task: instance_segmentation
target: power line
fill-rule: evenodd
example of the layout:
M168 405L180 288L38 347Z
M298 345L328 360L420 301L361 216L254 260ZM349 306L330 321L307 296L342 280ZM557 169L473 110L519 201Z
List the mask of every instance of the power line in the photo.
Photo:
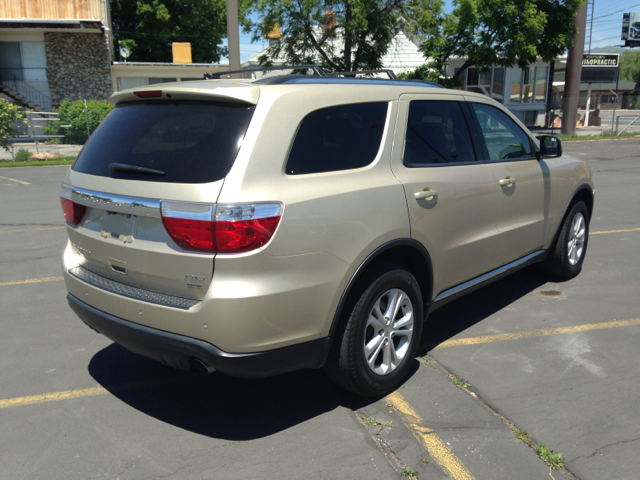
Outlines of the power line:
M640 3L633 5L625 8L621 10L604 15L598 16L599 17L594 17L594 21L596 19L607 17L618 13L625 12L625 10L627 10L631 8L640 7Z

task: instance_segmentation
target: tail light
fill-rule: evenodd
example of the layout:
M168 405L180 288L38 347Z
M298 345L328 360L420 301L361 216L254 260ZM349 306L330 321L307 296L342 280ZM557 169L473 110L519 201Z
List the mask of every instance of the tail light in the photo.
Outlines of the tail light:
M270 240L278 225L282 214L282 205L278 203L267 203L220 205L194 204L178 202L162 202L161 209L163 223L167 231L175 242L183 249L224 253L235 253L251 251L265 245Z
M86 211L86 207L76 203L71 200L71 188L63 184L61 191L61 197L60 197L63 214L66 221L73 225L78 225L82 219Z

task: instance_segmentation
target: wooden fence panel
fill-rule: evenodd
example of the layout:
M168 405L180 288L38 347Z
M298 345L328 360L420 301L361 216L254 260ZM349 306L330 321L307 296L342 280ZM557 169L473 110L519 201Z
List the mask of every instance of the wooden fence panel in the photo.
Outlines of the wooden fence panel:
M100 0L0 0L0 19L42 19L52 20L73 19L81 19L88 20L101 19L101 11Z

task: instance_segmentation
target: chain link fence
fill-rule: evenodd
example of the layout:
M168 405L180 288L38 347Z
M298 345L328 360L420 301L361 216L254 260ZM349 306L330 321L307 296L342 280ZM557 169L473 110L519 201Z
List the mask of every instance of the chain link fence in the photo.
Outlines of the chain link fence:
M609 135L615 136L625 133L640 133L640 94L634 93L625 93L616 95L613 91L609 93L592 94L589 104L589 109L587 113L587 101L586 94L581 95L577 117L577 127L591 127ZM561 128L563 115L561 97L555 94L550 104L547 127L551 128L554 133L559 133Z

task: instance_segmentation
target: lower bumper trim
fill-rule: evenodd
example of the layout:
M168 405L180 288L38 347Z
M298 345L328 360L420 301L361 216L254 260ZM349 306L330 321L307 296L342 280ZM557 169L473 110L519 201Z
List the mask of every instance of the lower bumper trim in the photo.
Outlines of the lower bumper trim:
M319 368L323 366L331 344L329 337L264 352L234 354L225 352L213 345L202 340L156 329L134 323L101 311L83 302L71 294L67 294L67 298L71 308L85 324L136 354L142 355L181 370L191 370L195 358L226 375L238 377L265 377L306 368Z

